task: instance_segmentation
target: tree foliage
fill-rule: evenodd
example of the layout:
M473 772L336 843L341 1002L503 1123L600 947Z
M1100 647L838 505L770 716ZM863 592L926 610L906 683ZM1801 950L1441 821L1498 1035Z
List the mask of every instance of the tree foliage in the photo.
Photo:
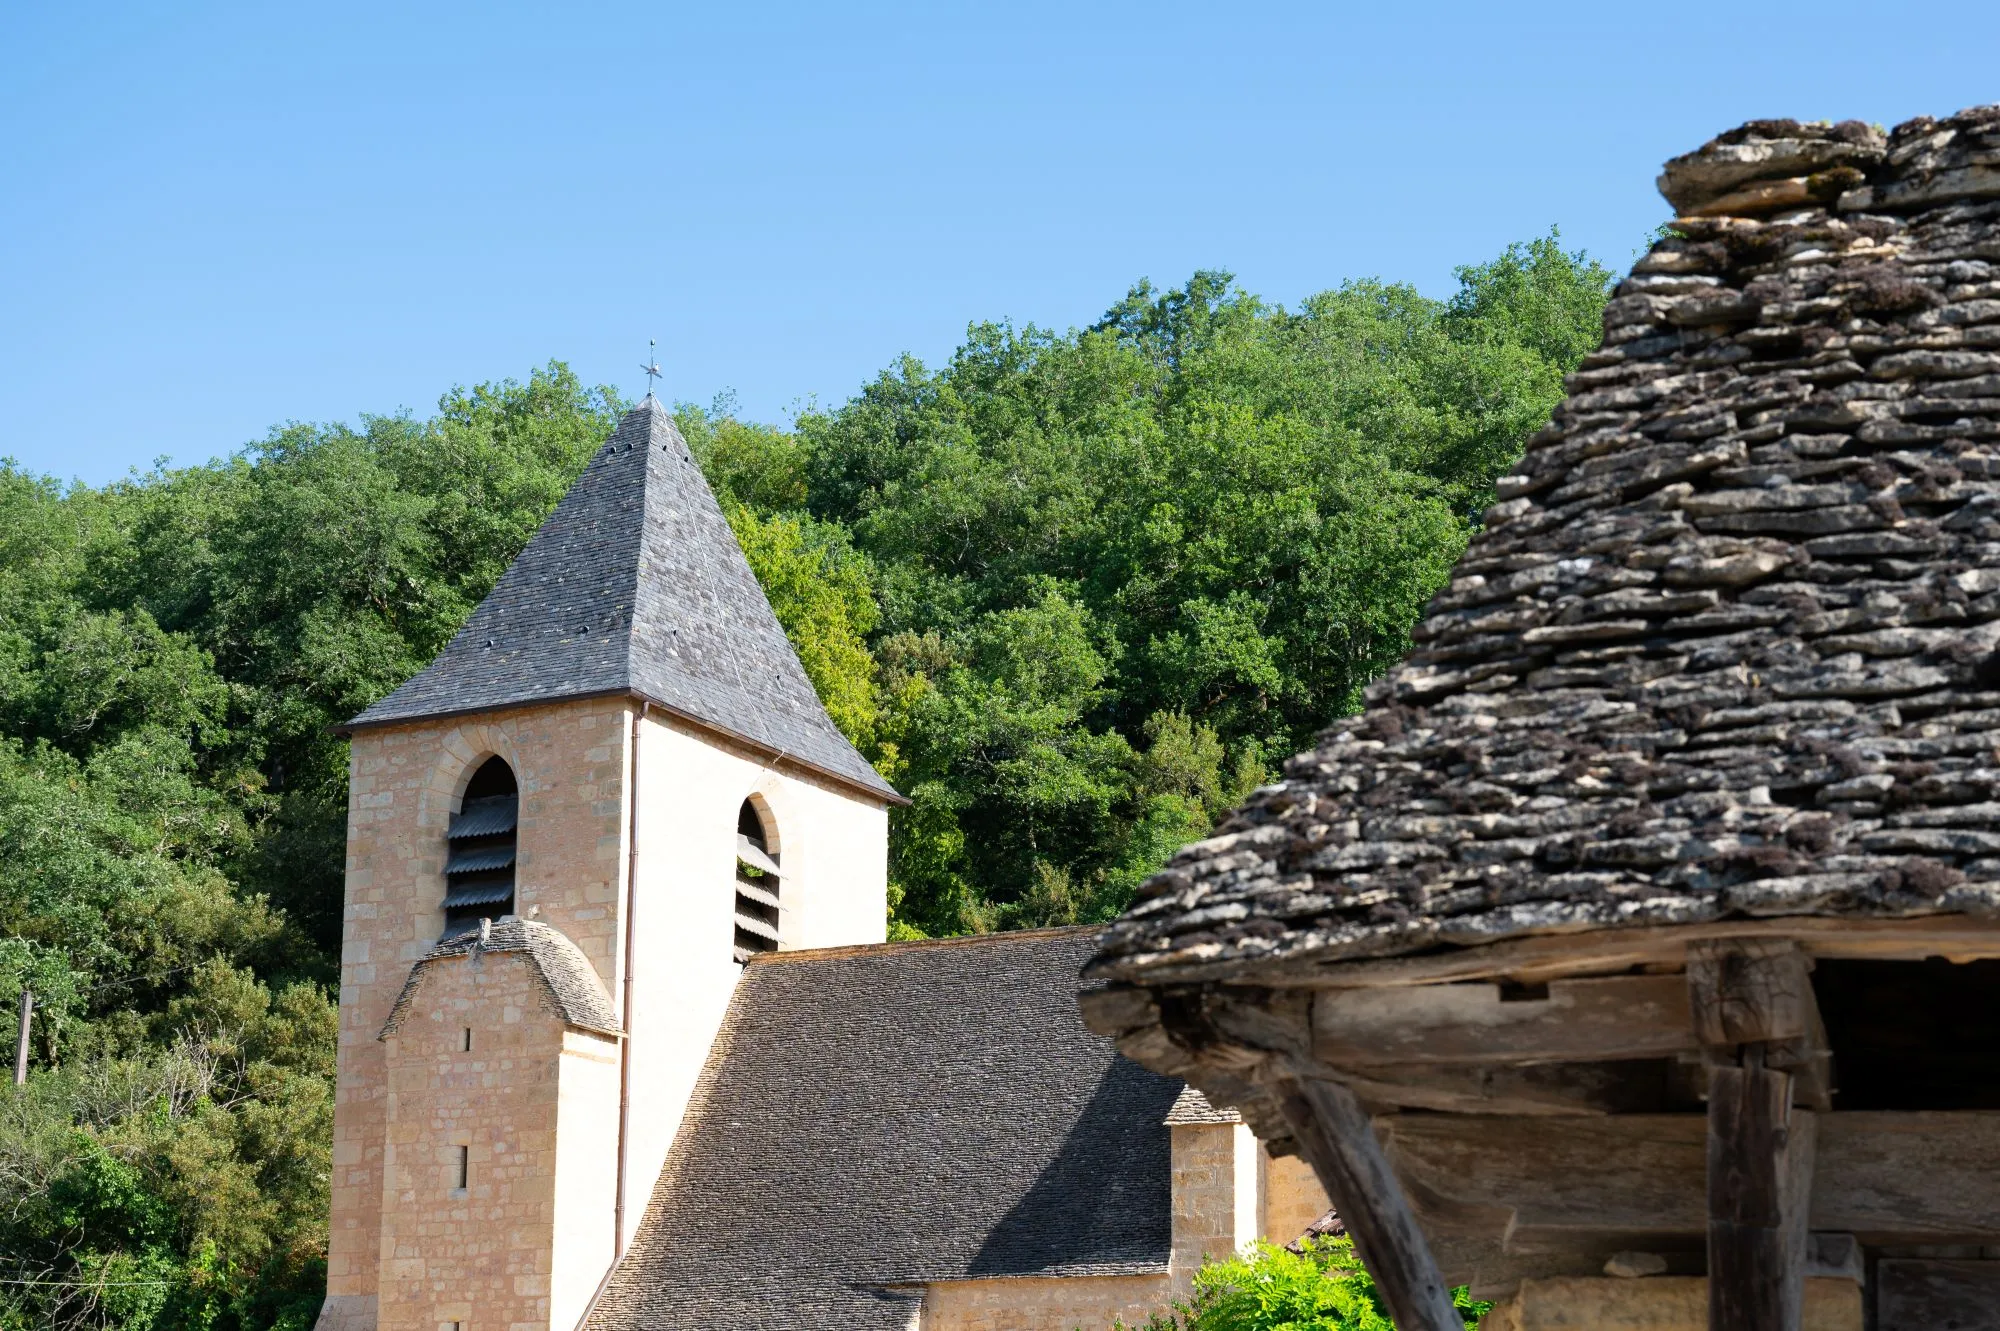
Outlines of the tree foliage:
M679 423L833 719L913 802L891 821L892 931L907 936L1106 919L1175 848L1195 838L1403 652L1411 623L1463 547L1496 476L1559 397L1561 377L1593 340L1608 274L1547 237L1465 270L1451 301L1376 282L1353 282L1285 310L1206 272L1167 292L1140 283L1091 327L1063 333L984 322L939 369L901 359L843 404L781 429L738 420L729 402L676 408ZM67 488L0 462L0 985L40 995L30 1087L0 1099L0 1331L17 1327L240 1328L309 1325L321 1279L346 793L346 750L333 728L415 672L445 644L607 436L624 404L554 363L530 377L446 394L435 413L284 427L225 461Z
M873 565L881 616L876 639L879 759L915 804L898 819L892 862L902 922L929 933L1106 918L1125 904L1136 881L1331 720L1358 707L1363 685L1407 651L1409 629L1462 550L1495 480L1560 398L1562 377L1595 341L1609 274L1548 236L1459 272L1460 291L1445 303L1381 282L1353 282L1287 310L1267 305L1210 272L1163 293L1142 282L1091 328L1068 333L981 323L940 370L903 359L838 409L800 418L794 448L739 446L732 468L844 529Z

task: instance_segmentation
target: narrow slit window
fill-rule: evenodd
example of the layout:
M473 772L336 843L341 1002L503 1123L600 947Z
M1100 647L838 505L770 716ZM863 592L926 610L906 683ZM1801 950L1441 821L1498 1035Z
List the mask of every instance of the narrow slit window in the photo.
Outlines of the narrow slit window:
M497 918L514 912L518 814L518 789L514 773L504 760L493 756L476 771L449 826L445 905L446 933L456 933L484 918Z
M464 1028L462 1035L462 1051L469 1052L473 1049L473 1034L471 1028Z
M739 964L759 953L775 951L779 947L780 887L781 874L774 839L754 801L745 800L738 811L733 956Z
M456 1148L455 1182L454 1187L459 1190L463 1190L469 1187L469 1146L461 1145Z

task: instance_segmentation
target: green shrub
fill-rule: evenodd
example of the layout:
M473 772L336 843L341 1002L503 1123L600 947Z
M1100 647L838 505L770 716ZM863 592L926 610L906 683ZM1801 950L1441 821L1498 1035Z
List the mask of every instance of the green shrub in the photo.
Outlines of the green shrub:
M1353 1251L1352 1241L1344 1236L1306 1241L1302 1253L1260 1242L1244 1256L1207 1264L1196 1276L1193 1299L1176 1305L1172 1313L1158 1314L1136 1331L1393 1331L1393 1325L1372 1280ZM1471 1328L1492 1305L1472 1302L1465 1286L1453 1291L1454 1304Z

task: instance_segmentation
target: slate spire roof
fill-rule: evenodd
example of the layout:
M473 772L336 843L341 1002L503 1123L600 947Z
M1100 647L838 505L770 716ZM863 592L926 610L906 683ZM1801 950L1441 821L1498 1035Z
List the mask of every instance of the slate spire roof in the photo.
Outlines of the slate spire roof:
M632 409L451 643L428 667L348 723L358 728L590 696L632 695L888 800L901 799L842 735L826 713L688 448L662 404L650 396Z
M1371 689L1366 713L1338 724L1204 842L1183 850L1109 933L1091 974L1160 982L1242 976L1545 933L1768 916L2000 915L2000 166L2000 106L1897 126L1754 121L1667 165L1660 187L1681 216L1609 302L1603 344L1568 381L1568 398L1534 438L1416 633L1414 654Z

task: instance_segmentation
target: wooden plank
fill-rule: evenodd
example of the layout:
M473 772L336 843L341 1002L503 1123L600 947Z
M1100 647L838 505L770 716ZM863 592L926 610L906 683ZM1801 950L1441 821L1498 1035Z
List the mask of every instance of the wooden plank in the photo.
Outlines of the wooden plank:
M1851 1232L1866 1244L2000 1243L2000 1111L1924 1112L1870 1112L1821 1114L1818 1124L1818 1156L1812 1212L1814 1229Z
M1282 1112L1349 1231L1396 1325L1404 1331L1463 1331L1463 1325L1427 1243L1368 1118L1351 1092L1338 1084L1310 1078L1284 1079L1272 1085Z
M1792 1077L1762 1065L1760 1050L1740 1067L1717 1067L1710 1078L1707 1141L1707 1235L1710 1331L1800 1331L1814 1137L1812 1113L1792 1107ZM1755 1003L1747 1018L1753 1023L1783 1009Z
M1397 988L1326 991L1315 996L1312 1011L1312 1053L1319 1062L1343 1069L1383 1064L1571 1062L1666 1057L1697 1051L1690 1020L1688 984L1671 974L1556 981L1547 986L1545 995L1517 1001L1499 985L1476 983Z
M2000 1261L1925 1259L1882 1259L1876 1267L1876 1331L2000 1331Z
M1642 1062L1617 1061L1508 1065L1480 1064L1386 1064L1358 1070L1331 1069L1328 1075L1344 1084L1366 1103L1466 1114L1572 1116L1656 1112L1665 1108L1670 1092L1669 1066L1658 1060Z
M1509 1238L1510 1251L1568 1247L1584 1235L1617 1234L1633 1237L1619 1246L1645 1248L1649 1237L1699 1239L1706 1231L1705 1184L1706 1122L1702 1114L1624 1115L1566 1121L1555 1131L1546 1118L1396 1114L1377 1117L1376 1130L1426 1227Z
M1494 980L1540 983L1562 978L1621 973L1643 966L1678 968L1689 942L1709 938L1762 936L1798 938L1810 956L1881 960L1918 960L1937 955L1956 962L2000 957L2000 920L1948 915L1896 920L1792 917L1539 935L1409 957L1366 959L1305 959L1256 968L1259 985L1331 989L1364 988Z
M1376 1118L1376 1130L1416 1212L1428 1229L1489 1237L1519 1251L1571 1244L1588 1235L1631 1235L1621 1246L1646 1248L1652 1236L1701 1241L1706 1232L1706 1120L1702 1114L1631 1114L1565 1120L1557 1128L1545 1117L1390 1114ZM1810 1218L1812 1229L1853 1234L1866 1244L2000 1244L2000 1111L1831 1113L1815 1115L1816 1140Z
M1734 1046L1752 1042L1787 1041L1806 1037L1816 1024L1809 974L1810 962L1795 939L1733 938L1692 941L1687 948L1687 982L1694 1033L1707 1046Z

